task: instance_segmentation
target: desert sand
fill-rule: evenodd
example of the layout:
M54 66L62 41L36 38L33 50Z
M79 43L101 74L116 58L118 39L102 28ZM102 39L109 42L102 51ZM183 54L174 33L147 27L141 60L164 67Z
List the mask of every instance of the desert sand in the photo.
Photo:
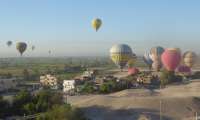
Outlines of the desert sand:
M106 95L92 95L70 96L68 98L68 102L75 106L77 106L83 109L88 117L93 120L137 120L139 115L143 114L150 117L153 120L160 120L160 112L161 114L162 120L193 120L196 112L200 112L200 99L197 97L200 97L200 80L192 80L192 81L184 84L174 85L167 86L166 88L159 90L160 89L155 90L141 89L133 89L125 90L118 92ZM159 111L161 107L161 112Z

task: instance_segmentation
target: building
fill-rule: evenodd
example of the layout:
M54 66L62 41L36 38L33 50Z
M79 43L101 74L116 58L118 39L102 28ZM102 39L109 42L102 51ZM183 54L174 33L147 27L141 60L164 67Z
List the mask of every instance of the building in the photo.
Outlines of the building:
M23 84L22 83L21 87L24 88L29 91L39 90L41 88L41 84L37 82L38 83L34 82L28 82Z
M42 86L46 86L51 88L52 89L58 89L58 81L56 77L52 75L48 74L47 75L41 76L40 77L40 82Z
M68 92L75 89L76 81L74 80L63 80L63 92Z
M11 89L16 89L17 85L18 85L17 78L0 78L0 91L5 91Z
M93 70L89 71L85 71L82 76L82 79L85 80L95 80L96 72L96 70Z

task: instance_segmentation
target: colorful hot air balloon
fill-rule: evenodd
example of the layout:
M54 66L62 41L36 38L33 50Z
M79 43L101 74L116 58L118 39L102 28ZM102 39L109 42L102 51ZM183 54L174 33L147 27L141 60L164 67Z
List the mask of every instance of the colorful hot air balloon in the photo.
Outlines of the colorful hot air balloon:
M159 46L151 48L150 53L153 61L155 61L160 60L161 56L164 51L164 48L163 48Z
M128 68L128 75L134 75L139 73L139 69L132 67L133 68Z
M162 66L162 65L161 61L154 61L152 64L152 68L156 71L160 71L160 69Z
M185 65L191 68L194 64L195 64L197 56L194 52L190 51L188 51L184 53L183 56L183 60Z
M12 41L7 41L7 45L9 48L12 44Z
M131 66L132 68L135 63L137 59L137 58L136 54L133 53L132 57L129 59L127 64L130 69Z
M179 64L181 60L181 55L180 51L177 50L177 49L171 48L173 49L166 49L163 53L161 57L162 62L165 68L169 71L174 71Z
M97 18L93 20L92 21L92 26L97 32L100 27L101 27L102 23L101 19Z
M110 56L112 60L121 70L125 67L127 63L130 59L132 56L133 55L132 50L128 45L124 44L119 44L112 46L112 48L110 50Z
M143 57L144 62L149 66L149 69L151 69L152 65L153 62L151 58L150 53L145 53Z
M163 48L159 46L153 48L151 48L150 53L150 54L153 62L152 67L155 71L159 71L161 68L162 67L161 56L164 51L164 48Z
M16 49L20 52L21 56L25 51L27 47L27 44L24 42L18 42L16 45Z
M183 65L182 65L177 68L177 72L182 73L180 74L190 75L191 74L191 70L190 67Z

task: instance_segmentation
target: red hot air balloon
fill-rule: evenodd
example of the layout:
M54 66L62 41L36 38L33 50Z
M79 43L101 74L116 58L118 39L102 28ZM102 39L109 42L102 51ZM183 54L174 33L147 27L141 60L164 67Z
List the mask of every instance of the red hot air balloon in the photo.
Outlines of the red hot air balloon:
M161 59L164 66L168 71L174 71L177 67L179 64L181 60L181 53L176 49L166 49L161 56Z
M132 67L133 68L128 68L128 75L134 75L138 73L139 73L139 69Z

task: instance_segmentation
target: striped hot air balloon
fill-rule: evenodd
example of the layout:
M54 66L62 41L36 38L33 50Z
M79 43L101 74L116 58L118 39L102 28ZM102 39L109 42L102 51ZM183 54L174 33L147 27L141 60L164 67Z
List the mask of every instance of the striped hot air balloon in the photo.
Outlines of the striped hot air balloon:
M153 61L155 61L160 60L161 56L164 51L164 48L159 46L151 48L150 53Z
M133 55L132 50L128 45L124 44L119 44L112 46L112 48L110 50L110 56L112 60L121 70L125 67L127 63L130 59L132 56Z
M162 66L162 62L160 61L154 61L152 64L152 68L156 71L160 71L160 70Z
M150 54L151 53L146 52L143 57L144 62L149 66L149 69L151 69L152 65L153 62L151 57Z
M172 48L173 49L168 48L170 49L166 49L163 53L161 57L162 62L165 68L169 71L174 71L177 67L179 64L181 60L181 54L179 50Z
M162 67L161 56L164 51L164 48L163 48L159 46L151 48L150 53L151 58L153 62L152 67L155 71L160 71L161 67Z
M184 53L183 56L183 60L185 65L191 68L194 64L195 64L197 56L194 52L190 51L188 51Z

